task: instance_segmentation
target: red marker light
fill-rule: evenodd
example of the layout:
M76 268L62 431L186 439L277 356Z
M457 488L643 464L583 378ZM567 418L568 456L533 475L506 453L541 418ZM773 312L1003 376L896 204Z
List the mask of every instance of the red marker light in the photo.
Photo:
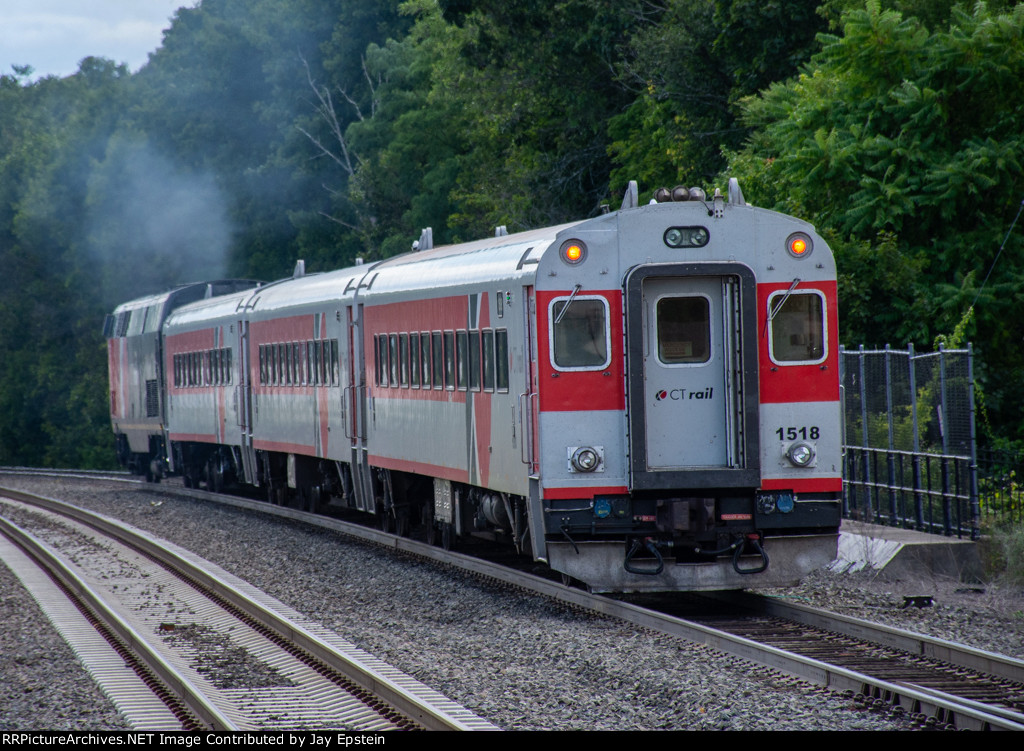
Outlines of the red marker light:
M587 247L582 241L574 240L568 240L561 245L560 250L560 255L563 261L570 265L577 265L581 263L585 260L587 253Z
M809 236L803 233L793 233L787 240L787 249L790 255L796 258L802 258L808 256L814 247Z

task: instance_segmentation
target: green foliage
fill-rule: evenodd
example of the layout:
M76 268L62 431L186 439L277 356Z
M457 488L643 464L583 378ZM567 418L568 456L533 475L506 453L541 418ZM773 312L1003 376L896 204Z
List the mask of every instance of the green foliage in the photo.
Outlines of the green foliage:
M996 579L1010 586L1017 586L1024 585L1024 526L1017 525L996 528L989 533L987 542L984 549L988 552L987 567L991 575Z
M620 190L638 175L649 175L656 181L643 186L648 193L665 184L705 185L726 166L722 149L737 150L749 135L751 129L739 120L741 99L794 74L817 48L816 33L825 29L825 22L816 12L818 0L669 0L662 13L650 14L630 39L628 51L619 65L620 80L638 93L628 110L610 117L615 139L610 148L616 165L612 178L612 190Z
M923 344L954 329L975 342L977 352L999 380L985 384L990 408L1001 416L996 431L1024 431L1024 421L1003 407L1024 397L1024 360L1018 343L1024 335L1024 321L1013 313L1024 294L1021 236L1013 237L976 306L976 322L964 322L964 315L997 251L1024 189L1022 114L1024 106L1024 5L999 16L980 3L970 13L954 6L947 25L931 30L916 17L906 17L874 0L842 15L841 35L821 35L822 48L796 80L776 84L745 103L745 122L755 131L747 147L729 156L733 174L740 176L749 201L812 218L837 250L845 340L881 343L912 341Z
M179 10L148 65L135 75L105 59L86 58L75 76L28 83L28 67L0 77L0 256L7 282L0 296L0 462L105 463L108 439L100 315L122 299L215 273L277 279L301 257L312 272L401 252L429 225L438 243L488 235L501 223L513 231L592 215L635 178L646 197L660 185L718 183L727 163L750 201L812 219L837 253L844 341L975 341L992 432L1011 438L1023 435L1024 321L1016 312L1024 301L1024 241L1013 234L983 291L978 292L1021 197L1024 95L1024 7L1006 1L976 6L914 0L774 0L522 0L518 2L447 0L204 0Z

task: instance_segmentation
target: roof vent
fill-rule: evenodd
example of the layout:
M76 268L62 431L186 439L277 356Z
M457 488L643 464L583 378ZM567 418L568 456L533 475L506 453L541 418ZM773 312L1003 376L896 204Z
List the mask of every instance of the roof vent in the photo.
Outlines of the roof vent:
M293 278L300 278L305 276L305 263L303 259L299 259L296 263L295 267L293 271Z
M620 209L621 210L638 207L638 185L635 180L631 180L628 185Z
M433 245L432 228L428 227L422 230L419 240L413 242L412 247L412 251L420 251L432 249Z

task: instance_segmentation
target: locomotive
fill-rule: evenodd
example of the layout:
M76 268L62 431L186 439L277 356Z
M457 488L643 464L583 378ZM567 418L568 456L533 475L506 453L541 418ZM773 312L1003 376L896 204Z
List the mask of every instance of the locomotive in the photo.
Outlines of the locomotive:
M327 273L305 275L300 261L293 277L265 285L240 279L197 284L122 305L108 319L112 423L122 464L155 480L174 472L189 486L255 485L270 502L299 504L312 511L334 504L376 515L381 525L407 535L415 528L444 547L467 535L508 544L596 591L706 590L789 585L835 558L840 518L841 475L836 268L830 249L809 223L747 204L733 179L726 194L690 189L659 190L650 204L639 204L636 184L631 182L620 209L577 222L512 234L499 227L492 238L434 248L429 228L407 254Z

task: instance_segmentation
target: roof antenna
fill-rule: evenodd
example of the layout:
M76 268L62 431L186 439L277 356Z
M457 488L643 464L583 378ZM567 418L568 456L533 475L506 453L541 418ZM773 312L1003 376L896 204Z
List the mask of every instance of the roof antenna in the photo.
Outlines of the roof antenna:
M638 207L638 183L634 180L630 180L624 196L620 210Z

